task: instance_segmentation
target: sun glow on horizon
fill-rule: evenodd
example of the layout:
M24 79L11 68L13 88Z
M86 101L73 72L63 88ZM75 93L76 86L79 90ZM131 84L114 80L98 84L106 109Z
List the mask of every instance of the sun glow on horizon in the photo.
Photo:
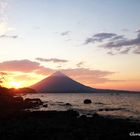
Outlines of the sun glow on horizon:
M9 87L18 89L19 88L23 87L23 84L20 82L13 81L9 83Z

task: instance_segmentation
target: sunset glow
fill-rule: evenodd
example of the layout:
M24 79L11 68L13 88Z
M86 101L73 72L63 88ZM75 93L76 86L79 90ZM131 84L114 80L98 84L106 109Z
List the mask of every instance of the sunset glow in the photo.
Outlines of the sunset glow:
M9 85L10 88L16 88L17 89L22 87L22 83L14 81L12 82L10 82Z
M130 0L126 1L118 0L110 0L106 1L102 0L68 0L61 0L56 1L52 0L47 0L41 1L37 0L33 1L12 0L2 0L0 3L0 71L8 73L4 85L17 88L22 87L29 86L39 81L57 71L61 71L72 78L81 83L96 88L124 89L135 90L140 90L140 19L138 15L140 12L140 1L136 0Z

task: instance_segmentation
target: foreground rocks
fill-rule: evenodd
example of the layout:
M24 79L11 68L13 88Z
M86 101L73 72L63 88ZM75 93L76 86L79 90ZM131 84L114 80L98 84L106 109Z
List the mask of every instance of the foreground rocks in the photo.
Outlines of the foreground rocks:
M33 139L44 140L42 139L49 140L64 140L62 139L69 140L91 140L108 139L112 139L114 140L130 138L129 133L132 132L139 132L140 128L140 123L132 122L128 120L118 119L111 119L102 117L97 114L93 115L93 117L80 116L78 112L71 110L67 111L50 111L44 112L46 111L30 112L20 111L4 117L2 119L0 115L0 139L2 140L11 139L15 140L16 139Z
M20 96L15 95L11 93L7 90L4 91L3 89L3 92L0 92L0 113L4 112L3 111L5 112L11 110L13 111L14 110L18 111L19 110L30 108L39 107L37 106L43 105L43 102L38 98L31 99L29 98L24 99Z
M28 98L24 99L18 96L14 96L6 91L0 92L0 140L32 139L45 140L89 140L110 139L115 140L122 139L126 139L130 138L129 133L134 132L139 132L140 128L140 122L132 122L129 120L106 118L95 114L91 117L87 117L86 115L79 116L78 112L72 110L66 111L38 111L34 112L24 111L24 109L29 108L33 108L43 104L41 100L37 98L33 99ZM68 102L65 106L71 106ZM87 103L91 103L89 100ZM47 108L47 103L46 106Z

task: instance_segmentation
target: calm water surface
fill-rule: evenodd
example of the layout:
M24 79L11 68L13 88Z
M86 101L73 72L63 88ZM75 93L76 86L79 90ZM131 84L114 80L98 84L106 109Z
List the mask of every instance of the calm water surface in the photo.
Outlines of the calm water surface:
M92 114L96 112L99 114L110 116L120 117L123 118L127 118L136 119L140 120L140 94L123 94L97 93L73 93L54 93L47 94L49 93L44 94L40 93L41 94L31 94L23 95L24 98L40 98L43 102L48 104L48 108L40 106L39 108L33 109L31 110L64 110L73 109L78 111L82 114ZM84 99L91 99L93 103L89 104L85 104L83 103ZM72 106L68 106L64 105L69 102Z

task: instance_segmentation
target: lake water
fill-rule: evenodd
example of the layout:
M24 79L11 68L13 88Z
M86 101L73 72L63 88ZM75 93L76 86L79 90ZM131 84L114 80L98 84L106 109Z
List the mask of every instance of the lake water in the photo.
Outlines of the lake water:
M45 94L39 93L41 94L27 94L22 96L25 98L40 98L43 102L48 104L48 107L39 106L41 107L34 109L31 110L46 110L44 111L51 110L65 110L72 109L76 110L80 112L80 114L92 114L96 112L99 114L104 115L117 117L126 118L136 119L140 120L140 94L126 94L98 93L48 93L43 93ZM93 103L89 104L85 104L83 103L84 99L91 99ZM69 102L72 106L68 106L64 105Z

